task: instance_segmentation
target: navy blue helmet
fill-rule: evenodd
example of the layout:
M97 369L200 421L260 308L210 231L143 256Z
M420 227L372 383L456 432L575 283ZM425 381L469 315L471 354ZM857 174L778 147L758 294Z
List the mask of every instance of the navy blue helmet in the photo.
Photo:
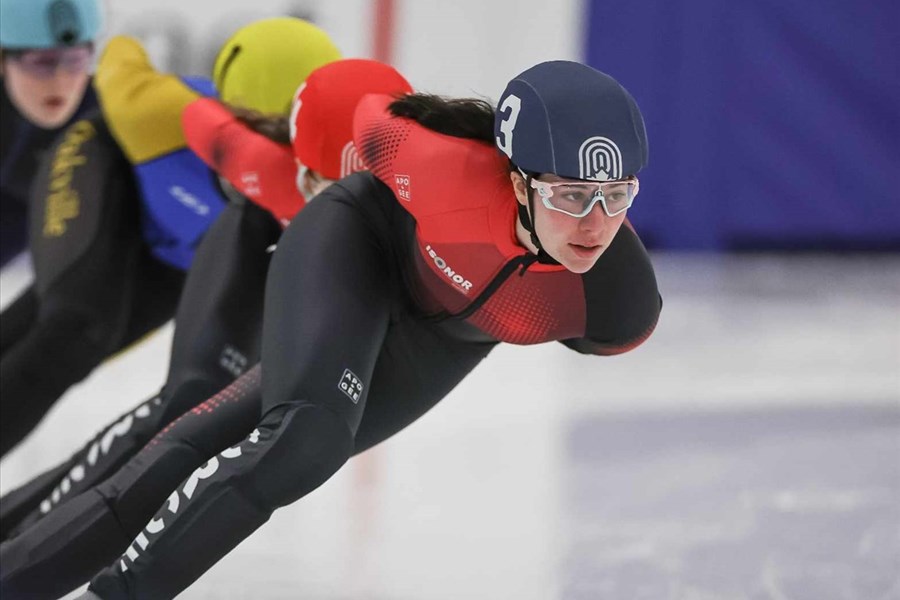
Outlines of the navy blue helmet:
M648 145L643 119L635 100L615 79L586 65L569 61L548 61L532 67L512 79L501 96L495 118L495 138L497 146L518 168L531 173L551 173L567 178L603 181L621 179L639 172L648 163Z

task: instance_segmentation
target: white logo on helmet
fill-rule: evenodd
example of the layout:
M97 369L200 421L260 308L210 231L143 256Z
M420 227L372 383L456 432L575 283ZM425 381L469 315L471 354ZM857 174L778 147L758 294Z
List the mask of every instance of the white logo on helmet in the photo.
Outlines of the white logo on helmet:
M302 104L302 93L306 86L306 82L302 82L298 88L295 94L291 112L289 119L290 138L293 143L297 136L297 120Z
M365 169L365 165L360 157L356 148L352 140L343 147L341 155L341 167L340 176L344 177L351 174Z
M615 180L623 178L622 154L617 145L611 140L605 137L596 136L587 139L583 142L579 150L579 178L600 181Z

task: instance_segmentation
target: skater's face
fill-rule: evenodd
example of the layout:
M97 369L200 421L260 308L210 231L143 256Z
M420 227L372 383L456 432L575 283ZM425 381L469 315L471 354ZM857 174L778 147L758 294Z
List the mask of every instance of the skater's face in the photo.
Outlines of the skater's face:
M605 201L601 202L593 194L585 196L586 201L575 206L576 197L572 190L583 193L578 187L587 184L599 188L599 184L567 179L551 174L542 174L537 179L537 185L545 190L542 194L533 189L531 193L535 194L531 219L544 251L573 273L583 273L591 269L611 243L625 219L627 207L636 193L636 183L622 182L611 182L602 184ZM528 187L525 178L518 172L511 172L511 178L518 203L528 208ZM517 235L519 240L534 253L537 249L532 244L530 236L521 223L517 221ZM558 199L551 197L544 201L548 193L561 195ZM563 201L571 201L573 206L563 205ZM561 198L564 193L570 195L565 199Z
M93 48L90 43L66 48L36 49L17 51L4 50L2 64L3 81L12 103L23 116L36 125L45 129L54 129L64 125L72 116L80 104L90 79L89 70L93 55Z

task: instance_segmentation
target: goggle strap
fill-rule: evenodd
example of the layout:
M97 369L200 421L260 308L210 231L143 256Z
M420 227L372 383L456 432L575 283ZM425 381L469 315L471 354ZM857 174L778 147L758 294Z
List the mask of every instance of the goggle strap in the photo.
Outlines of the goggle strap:
M527 173L525 182L528 204L528 208L521 204L518 204L519 217L524 227L530 234L532 243L537 247L539 251L543 249L535 230L531 217L534 213L533 189L531 187L532 176Z
M518 203L518 216L523 226L529 233L532 241L539 250L541 247L540 242L535 233L530 217L528 208L524 205Z
M528 201L528 209L523 205L518 203L518 213L523 226L530 234L531 240L534 245L538 249L537 260L540 264L556 265L560 264L545 251L537 235L531 218L529 212L534 215L534 189L530 186L532 175L526 175L526 190Z

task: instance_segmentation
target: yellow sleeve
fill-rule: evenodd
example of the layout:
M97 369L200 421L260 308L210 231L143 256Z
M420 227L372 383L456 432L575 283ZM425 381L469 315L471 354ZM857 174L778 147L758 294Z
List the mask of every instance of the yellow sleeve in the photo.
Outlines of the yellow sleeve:
M187 146L181 125L181 113L185 106L200 96L176 76L160 73L153 67L145 50L136 39L124 36L116 36L109 41L101 55L94 80L103 113L110 130L131 162L135 165Z

